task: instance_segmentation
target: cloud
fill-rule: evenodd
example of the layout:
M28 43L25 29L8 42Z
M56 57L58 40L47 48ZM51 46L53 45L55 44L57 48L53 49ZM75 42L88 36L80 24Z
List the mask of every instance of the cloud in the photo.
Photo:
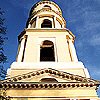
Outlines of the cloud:
M98 65L89 64L85 64L85 66L88 70L91 77L92 78L100 80L100 76L99 78L100 74L99 65L97 66Z
M9 1L12 5L13 6L17 8L25 8L23 9L27 8L27 1L23 0L24 1L16 0L12 0L14 1L9 0Z
M95 46L100 46L100 34L95 34L97 35L93 35L89 40L90 41L88 41L90 45Z

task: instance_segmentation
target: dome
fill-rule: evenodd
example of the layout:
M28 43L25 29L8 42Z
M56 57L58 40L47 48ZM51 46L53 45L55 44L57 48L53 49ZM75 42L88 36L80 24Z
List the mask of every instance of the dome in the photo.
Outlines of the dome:
M30 17L33 15L35 15L33 14L40 10L47 7L48 5L48 8L52 8L52 10L60 14L61 16L62 12L58 5L55 3L49 0L41 0L41 1L35 4L31 9L29 16Z
M49 0L41 0L41 1L37 3L31 8L28 20L26 25L27 29L28 27L31 28L64 28L66 27L66 23L63 17L62 16L62 12L58 5L55 3Z

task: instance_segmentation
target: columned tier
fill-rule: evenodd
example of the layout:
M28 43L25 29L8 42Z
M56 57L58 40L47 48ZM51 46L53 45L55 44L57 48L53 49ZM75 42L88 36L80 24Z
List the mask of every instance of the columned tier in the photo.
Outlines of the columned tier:
M74 41L75 37L72 33L72 32L67 29L45 29L47 28L41 29L28 28L24 30L19 36L19 47L17 57L17 62L38 62L36 63L43 61L45 62L46 60L52 62L50 61L59 62L78 62L78 60L75 49L74 45Z
M26 27L31 28L57 28L57 29L61 28L65 28L66 26L66 22L62 16L62 14L61 10L58 6L58 5L51 1L41 1L34 6L32 8L29 15L29 19L28 19Z

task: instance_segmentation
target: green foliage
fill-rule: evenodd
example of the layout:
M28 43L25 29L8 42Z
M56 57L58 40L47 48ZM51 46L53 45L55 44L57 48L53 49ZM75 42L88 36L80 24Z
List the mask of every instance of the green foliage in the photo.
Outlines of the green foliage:
M6 74L6 72L3 67L3 65L7 60L7 56L5 56L3 46L6 39L7 39L5 35L6 35L6 26L5 28L4 23L5 19L3 18L4 16L3 17L4 13L1 9L0 7L0 78L4 78Z

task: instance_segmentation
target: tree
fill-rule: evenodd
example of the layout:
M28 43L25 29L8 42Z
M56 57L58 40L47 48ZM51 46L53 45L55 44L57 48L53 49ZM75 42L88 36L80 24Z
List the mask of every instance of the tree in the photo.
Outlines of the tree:
M0 79L4 79L6 75L6 72L3 65L7 60L7 56L5 56L4 51L4 47L3 49L4 43L7 38L5 35L6 35L6 27L4 26L4 22L5 20L3 14L4 16L4 11L1 10L1 7L0 10Z

